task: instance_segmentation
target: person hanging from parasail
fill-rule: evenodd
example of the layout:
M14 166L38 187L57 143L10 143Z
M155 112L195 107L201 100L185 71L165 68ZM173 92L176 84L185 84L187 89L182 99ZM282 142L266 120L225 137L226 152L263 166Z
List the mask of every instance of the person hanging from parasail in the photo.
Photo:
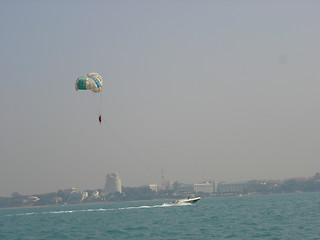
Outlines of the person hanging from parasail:
M99 116L98 114L98 119L101 126L102 122L102 113L101 115L102 107L102 89L103 81L101 75L97 73L90 73L85 76L82 76L77 79L75 84L75 88L77 91L80 90L90 90L95 94L93 95L97 94L100 95L101 102L99 105L98 101L96 101L97 109Z

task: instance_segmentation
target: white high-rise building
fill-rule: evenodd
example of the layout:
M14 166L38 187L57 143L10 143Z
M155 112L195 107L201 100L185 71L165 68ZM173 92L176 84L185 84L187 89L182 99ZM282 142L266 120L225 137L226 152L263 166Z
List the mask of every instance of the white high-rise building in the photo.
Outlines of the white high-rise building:
M108 173L106 177L106 181L104 190L105 190L106 193L113 193L117 192L122 193L122 189L121 180L119 177L117 173Z

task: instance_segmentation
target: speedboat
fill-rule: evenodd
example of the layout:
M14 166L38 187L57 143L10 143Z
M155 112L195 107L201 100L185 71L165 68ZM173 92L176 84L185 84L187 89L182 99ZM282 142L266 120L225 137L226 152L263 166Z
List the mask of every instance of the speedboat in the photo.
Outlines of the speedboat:
M188 197L188 198L177 200L172 203L176 204L180 204L187 203L193 204L195 203L201 199L201 197Z

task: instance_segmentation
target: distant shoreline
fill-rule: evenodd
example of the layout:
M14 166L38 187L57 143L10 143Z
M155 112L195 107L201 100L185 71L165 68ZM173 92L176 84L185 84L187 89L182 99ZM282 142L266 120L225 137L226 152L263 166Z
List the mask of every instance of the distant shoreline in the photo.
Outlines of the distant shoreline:
M52 204L44 205L28 206L6 207L0 207L0 210L18 209L25 208L27 209L32 208L51 207L58 206L56 207L70 206L87 205L106 204L111 203L109 204L116 203L120 203L141 202L162 201L173 201L177 199L178 198L168 198L166 199L159 199L139 200L118 201L105 201L97 202L83 203L63 204ZM295 191L297 192L285 193L266 193L262 194L262 193L249 194L245 194L225 195L220 195L204 197L202 198L215 198L236 197L256 196L271 195L292 194L313 193L317 192L319 191L309 192Z

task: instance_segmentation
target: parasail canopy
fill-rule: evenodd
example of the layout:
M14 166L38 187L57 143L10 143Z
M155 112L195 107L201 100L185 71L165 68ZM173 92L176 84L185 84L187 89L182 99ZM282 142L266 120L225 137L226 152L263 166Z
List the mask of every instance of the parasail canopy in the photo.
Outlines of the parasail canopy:
M90 73L85 76L82 76L77 79L75 84L75 88L77 91L80 90L90 90L96 93L101 92L102 90L103 81L101 75L100 75L97 73Z

